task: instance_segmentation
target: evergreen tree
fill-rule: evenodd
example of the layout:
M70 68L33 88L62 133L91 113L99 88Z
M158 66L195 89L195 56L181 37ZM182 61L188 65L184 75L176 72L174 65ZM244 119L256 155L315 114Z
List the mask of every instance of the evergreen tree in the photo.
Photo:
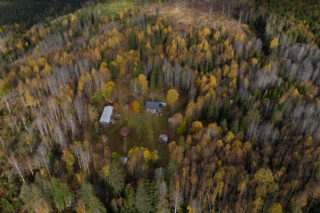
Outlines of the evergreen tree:
M43 178L43 176L39 173L38 172L35 176L35 180L33 184L28 184L24 183L21 188L20 193L20 197L23 202L25 204L26 210L27 208L29 212L36 212L37 204L38 202L48 205L51 200L54 202L53 197L52 188L52 184ZM61 195L56 195L56 196L61 202ZM71 201L72 199L72 194L71 196ZM50 206L47 207L50 208Z
M134 30L132 30L129 34L128 43L129 41L129 46L131 50L136 50L137 48L137 42L136 35Z
M235 119L232 125L231 131L234 133L238 133L239 129L239 122L237 118L236 121Z
M156 88L157 77L156 73L157 72L153 69L151 73L150 82L150 88L152 89Z
M138 184L135 200L135 205L139 213L148 213L152 212L153 208L152 203L152 197L151 199L149 192L148 194L148 189L144 181L140 181Z
M223 119L223 120L220 125L221 125L222 130L225 132L228 130L228 124L226 119Z
M31 185L31 186L25 183L24 183L21 188L20 195L21 200L22 200L25 205L26 209L28 209L28 212L34 212L34 205L37 200L40 199L40 195L39 191L41 191L36 187Z
M108 179L108 182L111 188L112 188L112 192L115 196L119 196L121 193L123 189L125 184L124 181L124 174L122 170L117 161L113 161L110 167Z
M174 160L170 160L167 167L167 173L169 179L178 169L178 166Z
M160 89L164 87L164 85L163 76L161 72L160 71L157 77L157 88Z
M168 213L170 212L169 207L168 196L168 192L167 185L165 181L161 179L159 179L157 180L156 189L156 198L157 202L156 206L157 210L156 212L161 213Z
M213 100L210 104L208 109L207 112L207 120L212 121L217 121L219 118L219 111L218 106L215 100Z
M125 193L123 203L121 209L121 213L134 212L135 212L135 193L131 185L127 185L125 188Z
M59 212L63 211L69 207L71 207L72 204L74 200L74 195L69 187L66 183L61 182L61 180L56 178L52 178L51 180L50 187L52 200L55 206L58 210Z
M106 213L106 210L104 206L97 197L93 194L93 190L91 184L89 183L84 183L78 193L80 198L84 204L85 208L85 211L88 213Z

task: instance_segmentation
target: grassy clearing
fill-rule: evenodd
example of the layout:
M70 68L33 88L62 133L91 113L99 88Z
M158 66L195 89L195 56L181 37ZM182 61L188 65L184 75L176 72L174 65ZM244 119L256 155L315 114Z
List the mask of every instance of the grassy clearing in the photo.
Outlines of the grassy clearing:
M99 138L99 136L106 135L108 138L108 145L112 152L116 152L121 155L126 156L129 150L134 147L145 147L152 151L157 150L158 152L160 165L165 165L166 161L168 158L168 145L159 143L158 141L159 133L168 134L168 118L170 114L169 110L164 110L163 117L157 117L145 112L144 106L146 100L151 100L151 96L157 101L165 101L165 94L163 90L153 90L145 96L140 96L136 98L132 96L128 85L120 80L118 80L116 84L115 90L119 107L119 117L113 115L113 117L117 122L105 128L97 135L96 131L92 131L92 135L91 138ZM134 100L138 100L140 104L140 113L134 113L129 111L124 107ZM126 137L121 136L120 132L121 128L125 126L129 128L130 132L128 136Z
M122 155L126 156L129 150L134 147L145 147L151 150L157 150L160 158L160 162L164 162L167 157L168 153L168 145L159 143L158 138L159 134L168 132L168 125L167 123L168 119L167 115L161 118L151 115L145 112L141 113L137 113L127 112L123 111L120 116L116 123L107 128L102 131L102 134L105 134L109 139L110 147L112 152L116 152ZM120 129L125 126L128 127L130 131L129 135L126 137L120 136Z

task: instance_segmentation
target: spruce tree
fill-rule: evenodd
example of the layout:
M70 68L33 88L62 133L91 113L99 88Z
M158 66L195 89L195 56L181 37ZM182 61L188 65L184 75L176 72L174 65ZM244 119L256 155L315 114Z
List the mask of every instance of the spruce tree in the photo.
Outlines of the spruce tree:
M135 204L137 209L139 213L148 213L152 212L153 207L152 206L152 200L149 195L148 190L144 182L142 181L141 180L138 184L135 200Z
M170 212L169 208L168 195L167 197L168 192L167 185L165 181L161 179L158 179L156 185L156 203L157 201L156 208L156 212L163 213L168 213Z
M85 209L87 213L105 213L107 212L104 206L96 196L94 195L92 187L90 183L84 183L78 193L79 195L79 199L81 199L85 206Z
M52 178L50 185L50 188L52 200L59 212L64 210L71 206L74 200L74 194L66 183L61 182L61 180L56 178Z
M135 193L131 185L127 185L125 188L125 193L123 203L121 209L121 213L134 212L135 212Z
M153 69L151 73L150 82L150 88L152 89L156 88L156 84L157 78L155 69Z
M162 73L160 72L157 77L157 88L160 89L164 87L164 83Z
M123 189L125 184L124 181L124 176L123 172L120 167L118 162L114 161L113 161L111 165L108 178L108 182L111 188L112 188L112 192L115 196L119 196L121 193Z

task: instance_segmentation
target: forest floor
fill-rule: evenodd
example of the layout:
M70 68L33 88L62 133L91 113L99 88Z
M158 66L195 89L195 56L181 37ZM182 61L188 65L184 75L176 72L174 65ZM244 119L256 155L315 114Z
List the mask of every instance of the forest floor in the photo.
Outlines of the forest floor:
M237 9L239 0L231 0L227 1L221 0L216 0L212 1L199 3L189 2L184 2L164 3L159 6L158 4L152 5L147 8L146 11L149 14L156 14L156 8L159 8L159 14L165 17L174 24L175 28L174 30L183 30L190 26L206 27L215 29L219 29L220 27L224 26L228 32L235 34L239 33L252 34L250 30L248 25L239 22L235 17L236 9Z

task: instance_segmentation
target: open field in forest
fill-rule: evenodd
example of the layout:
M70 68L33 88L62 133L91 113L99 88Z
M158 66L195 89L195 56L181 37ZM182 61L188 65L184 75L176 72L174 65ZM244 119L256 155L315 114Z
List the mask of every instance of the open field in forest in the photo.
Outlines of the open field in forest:
M175 24L175 30L184 28L190 26L217 28L224 26L227 30L233 34L239 33L240 32L251 33L247 25L239 22L234 16L235 11L239 3L238 0L225 1L219 0L214 1L199 3L189 2L185 2L163 3L162 5L158 6L160 15L166 17ZM148 14L156 14L156 6L152 5L147 10Z
M99 136L104 135L108 137L108 146L110 146L111 152L116 152L121 155L126 156L129 150L134 147L145 147L152 151L157 150L159 157L159 164L163 166L166 165L168 158L168 144L161 144L158 140L159 134L169 134L168 123L168 118L177 111L183 110L186 101L186 97L180 97L180 99L173 112L169 107L163 108L163 116L159 117L145 112L145 102L151 100L163 102L166 102L166 93L164 89L151 89L144 95L137 97L132 96L130 89L127 84L119 80L118 80L115 86L115 91L117 98L116 98L119 105L119 112L117 117L114 113L113 118L116 122L105 128L99 133ZM140 113L129 112L126 106L127 105L134 100L137 100L140 104ZM122 127L127 127L130 131L129 135L126 137L121 136L120 131ZM96 137L96 133L94 130L92 138Z
M115 91L117 97L117 101L119 105L119 113L112 115L115 122L108 127L103 128L101 132L97 135L101 136L104 135L108 137L108 145L112 152L116 152L121 155L126 156L129 150L134 147L145 147L152 151L157 149L159 157L159 163L164 166L168 157L168 144L162 144L157 141L160 134L168 134L168 120L170 113L168 108L164 109L162 118L145 112L145 103L147 100L166 101L165 92L162 90L154 90L150 91L144 96L135 97L131 95L131 91L127 84L120 80L116 82ZM134 100L138 100L140 104L140 113L129 112L126 106ZM129 135L126 137L121 136L120 131L122 127L127 127L130 131ZM92 131L92 138L95 138L96 131Z
M109 138L110 146L112 152L116 152L122 155L126 156L129 150L134 147L145 147L152 151L157 149L160 161L160 162L164 162L168 156L168 145L159 143L158 138L159 134L168 132L168 116L159 117L151 115L145 112L141 113L126 112L122 112L118 120L113 124L109 127L103 129L102 134L104 134ZM120 129L126 126L130 131L129 136L125 137L120 135Z

